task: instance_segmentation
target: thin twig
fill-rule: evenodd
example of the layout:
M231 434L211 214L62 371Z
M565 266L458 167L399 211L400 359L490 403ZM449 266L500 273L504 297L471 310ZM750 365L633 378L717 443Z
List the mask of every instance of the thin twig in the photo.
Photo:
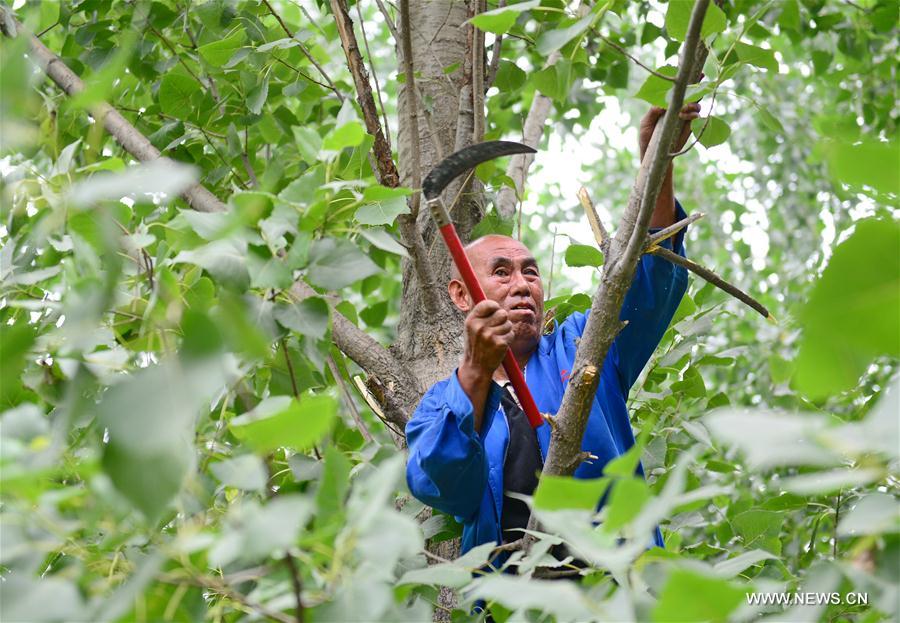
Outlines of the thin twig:
M277 13L268 0L261 0L271 14L279 24L282 29L289 38L293 39L297 42L297 46L306 57L316 68L328 84L328 88L334 92L341 101L345 98L338 90L330 78L319 63L315 59L312 55L294 35L278 13Z
M209 85L203 82L201 78L189 67L178 52L165 36L150 24L149 28L151 32L153 32L168 49L179 63L181 64L191 77L195 79L201 86L205 90L209 88Z
M295 398L299 400L300 395L292 362L289 355L286 339L282 338L281 345L292 389L292 392ZM316 459L320 461L322 457L317 445L313 444L313 449Z
M649 249L656 246L667 239L675 235L692 223L706 216L701 212L696 212L657 232L649 236L647 244Z
M288 568L296 605L296 617L297 623L303 623L305 619L305 610L302 599L302 580L295 559L289 551L284 558L285 563Z
M623 48L606 37L597 33L598 38L600 39L609 46L622 54L637 65L653 75L664 80L675 83L675 78L661 73L649 67L630 54Z
M258 180L248 156L248 129L245 125L244 138L244 148L241 156L244 166L249 178L251 188L255 188L258 187Z
M389 30L398 46L400 43L401 39L396 26L387 9L381 0L375 0L379 10L382 13Z
M366 442L371 444L373 437L362 418L353 399L348 390L341 374L333 357L329 354L326 360L328 366L343 397L358 429Z
M484 88L485 92L492 86L495 81L501 58L503 38L503 34L497 34L492 47L492 54L491 58L484 82ZM499 0L497 9L500 9L506 6L506 0Z
M217 593L248 608L253 612L271 619L280 623L296 623L295 619L281 612L273 610L253 600L210 576L192 576L184 577L169 573L159 574L156 579L164 583L178 585L185 583Z
M663 247L655 247L647 252L663 258L673 263L684 267L747 305L771 322L776 321L765 306L755 299L735 286L729 283L710 270Z
M272 58L277 62L278 62L292 70L307 80L318 85L323 88L331 90L330 86L313 78L308 74L284 60L280 58L273 53Z
M365 402L380 421L395 435L394 439L405 439L404 433L396 428L396 427L385 415L377 401L368 389L360 376L353 376L354 384Z
M837 561L838 539L837 532L840 513L840 509L842 494L842 489L839 489L835 505L835 512L832 542L833 540L833 558Z
M60 24L59 20L58 20L40 32L35 35L38 38L42 37L45 34Z
M248 189L247 183L239 176L237 172L225 158L207 134L205 129L197 125L197 128L205 138L207 142L225 166L228 167L238 184L244 189Z

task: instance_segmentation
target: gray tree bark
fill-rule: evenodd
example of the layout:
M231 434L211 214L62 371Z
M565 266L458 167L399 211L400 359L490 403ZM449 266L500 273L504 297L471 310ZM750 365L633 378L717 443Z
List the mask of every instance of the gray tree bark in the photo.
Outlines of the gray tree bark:
M471 142L476 125L474 115L483 115L483 110L474 110L472 103L472 50L477 39L466 21L474 3L455 0L411 0L409 4L416 97L407 98L408 80L400 85L398 148L401 183L408 186L413 180L413 144L418 143L420 165L423 176L446 155ZM461 349L462 316L446 296L442 296L437 313L426 313L416 293L419 283L413 267L406 262L403 277L403 296L397 341L392 347L393 354L407 365L425 387L449 375L457 364ZM426 210L419 213L418 224L422 232L428 259L439 288L443 293L450 276L450 259ZM452 212L460 236L466 241L483 214L483 194L479 186L468 184ZM412 99L418 104L417 118L426 122L418 124L418 135L414 136L411 131L409 103ZM445 198L449 206L459 189L459 183L446 190ZM402 67L406 60L398 41L397 51ZM444 70L456 63L459 69L448 74ZM476 71L483 70L483 63L476 63Z

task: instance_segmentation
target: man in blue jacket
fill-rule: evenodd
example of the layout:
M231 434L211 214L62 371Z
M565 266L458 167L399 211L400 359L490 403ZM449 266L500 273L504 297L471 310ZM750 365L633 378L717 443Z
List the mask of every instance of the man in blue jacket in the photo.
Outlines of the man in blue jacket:
M504 493L533 494L550 442L550 429L546 423L533 430L508 385L501 363L507 348L513 351L541 413L555 414L560 406L580 338L586 323L586 314L574 313L547 335L543 335L543 284L537 264L529 250L514 238L492 235L474 241L466 251L488 299L475 305L457 273L447 287L454 304L465 313L465 351L459 366L450 377L430 387L405 428L409 450L407 481L411 492L422 502L456 517L463 525L461 552L487 542L506 543L520 538L529 518L528 505ZM578 478L599 478L607 462L625 453L635 443L626 405L628 393L665 331L685 291L688 278L684 269L654 255L643 255L623 305L621 318L628 321L608 351L581 448L599 458L581 465L574 474ZM675 198L670 164L651 222L651 229L666 227L685 215ZM640 133L641 159L663 110L655 107L642 119ZM688 138L690 120L697 117L700 105L690 104L680 113L686 125L675 147L680 148ZM663 244L683 255L683 232ZM663 546L661 535L656 531L655 544Z

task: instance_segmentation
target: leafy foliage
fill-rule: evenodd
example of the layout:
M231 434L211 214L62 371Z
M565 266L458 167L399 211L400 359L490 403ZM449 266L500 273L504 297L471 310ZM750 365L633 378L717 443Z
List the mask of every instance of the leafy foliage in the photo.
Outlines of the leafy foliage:
M459 534L454 518L429 513L404 491L402 453L353 380L365 373L333 346L334 309L386 345L397 338L403 257L396 223L412 190L378 185L367 160L372 143L357 110L336 27L325 2L271 2L295 36L288 37L263 2L84 1L16 3L18 18L87 83L85 93L70 99L32 69L23 38L1 40L0 163L3 223L0 227L0 476L2 480L0 616L3 620L292 620L298 590L310 621L429 620L443 585L457 590L460 621L476 603L486 602L496 620L888 620L897 616L900 521L897 484L900 231L897 226L896 1L737 0L708 9L702 32L711 49L704 82L688 93L707 107L693 129L701 145L675 160L681 203L710 215L688 234L689 255L757 295L783 321L772 326L697 279L630 397L639 444L592 482L544 478L531 501L542 526L532 550L498 557L490 544L430 566L423 547ZM565 174L590 187L605 212L617 215L635 178L635 154L616 140L650 103L663 106L672 83L630 62L618 47L663 76L671 76L693 2L613 1L577 10L555 1L494 4L470 23L504 37L496 80L487 95L487 137L518 137L524 112L538 92L554 100L548 149L565 144ZM586 308L602 257L584 224L571 228L572 245L553 248L550 230L581 221L580 207L548 157L533 179L517 230L551 278L556 319ZM374 64L382 80L385 114L396 118L399 68L389 31L373 3L361 3ZM103 131L96 108L104 99L125 115L170 160L138 165ZM816 607L751 605L745 594L798 591L867 593L869 603L829 602ZM195 213L177 194L199 181L229 203L227 213ZM474 233L512 232L512 224L490 211ZM478 171L490 197L509 181L501 170ZM301 277L323 294L298 301L290 286ZM544 580L547 570L573 573L573 583ZM660 524L667 550L646 549ZM480 573L490 560L519 576ZM648 479L633 477L639 459ZM577 147L583 170L570 166Z

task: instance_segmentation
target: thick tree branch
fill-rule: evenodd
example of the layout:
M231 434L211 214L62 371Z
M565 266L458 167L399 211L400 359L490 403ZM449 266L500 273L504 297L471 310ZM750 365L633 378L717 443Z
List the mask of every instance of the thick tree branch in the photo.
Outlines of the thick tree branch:
M421 164L421 152L419 138L418 110L419 106L413 60L411 37L412 28L410 20L409 0L400 0L401 32L401 40L397 43L402 46L403 68L405 79L404 95L406 99L407 120L410 133L414 138L410 143L410 178L414 193L410 199L411 214L414 219L418 216L421 194L418 190L421 186L422 177Z
M766 307L748 294L723 279L712 271L663 247L653 247L648 252L663 258L671 262L684 267L747 305L771 322L776 321Z
M552 475L571 475L584 459L581 444L599 379L598 367L605 359L610 346L622 326L619 314L647 236L647 230L670 158L669 154L681 125L679 116L688 84L697 80L705 55L700 30L710 0L697 0L692 12L685 41L682 47L678 72L671 93L667 111L654 133L632 189L622 222L611 242L600 285L593 298L592 309L577 352L570 380L556 418L557 426L551 428L551 442L543 472Z
M515 213L518 202L524 191L525 183L529 169L534 160L534 154L518 154L511 157L506 173L515 182L515 189L505 186L499 191L496 202L496 208L499 215L504 218L511 218ZM522 143L538 149L545 128L547 119L552 108L552 99L536 91L533 97L532 103L523 126ZM560 58L560 54L557 50L549 56L544 67L549 67L555 64Z
M424 391L420 386L418 380L378 342L339 313L333 311L332 320L332 333L337 347L370 374L376 376L385 389L383 410L386 418L402 430ZM311 296L318 296L317 292L303 281L297 281L290 290L292 296L299 301Z
M32 34L27 32L5 7L0 7L0 13L4 13L4 19L0 19L0 23L11 25L15 30L9 33L4 26L4 35L12 37L21 36L26 38L29 44L29 56L48 77L68 95L73 96L84 90L84 82ZM105 128L125 150L141 162L146 162L158 159L161 155L151 142L116 110L106 102L101 102L92 107L92 114L97 120L101 120ZM209 191L198 183L181 194L193 209L203 212L221 212L228 208Z
M339 348L368 373L384 381L385 413L402 428L422 392L416 379L386 349L340 314L333 311L333 335ZM0 24L4 35L11 37L22 36L27 38L30 46L29 55L42 71L68 95L74 95L84 90L84 83L62 61L31 34L27 32L5 7L0 4ZM160 154L147 138L110 105L104 102L94 106L95 114L103 119L103 125L124 150L142 162L158 159ZM203 212L226 212L228 207L206 188L198 184L181 194L193 209ZM303 281L294 283L293 292L300 298L316 294L314 290Z
M379 120L367 71L361 55L347 7L346 0L330 0L331 5L347 62L357 93L357 101L363 113L364 122L368 132L374 139L373 150L375 155L376 167L380 183L388 187L399 187L400 177ZM425 310L429 313L437 313L441 305L441 295L428 258L423 238L412 214L400 215L397 219L401 236L410 256L419 284L419 290ZM414 135L414 140L419 141L418 135Z

